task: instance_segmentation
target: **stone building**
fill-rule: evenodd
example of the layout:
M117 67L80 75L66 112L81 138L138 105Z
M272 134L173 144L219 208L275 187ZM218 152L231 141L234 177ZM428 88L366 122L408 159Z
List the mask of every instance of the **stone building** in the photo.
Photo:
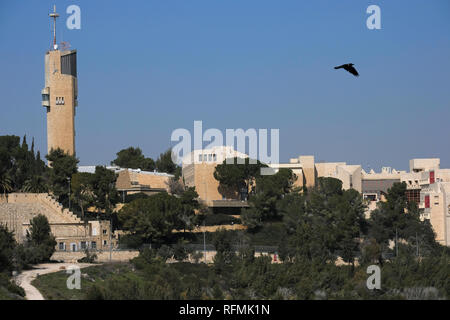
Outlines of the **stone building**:
M26 238L27 231L30 227L30 220L34 217L40 214L46 216L49 222L52 234L55 236L57 242L56 251L83 251L87 248L97 250L108 250L110 245L114 237L110 232L110 221L90 221L86 222L81 220L69 210L64 208L54 199L49 195L45 193L11 193L6 196L0 196L0 223L7 226L9 230L14 232L16 240L21 244Z
M182 163L182 175L184 182L187 187L195 187L196 191L199 195L200 201L211 208L219 210L227 210L227 208L240 208L248 206L246 201L242 201L241 195L221 189L218 182L214 177L214 171L217 165L222 163L228 158L248 158L248 155L239 152L228 146L220 146L209 149L199 150L195 150L184 157Z
M169 192L169 180L175 177L171 174L152 171L145 171L138 169L122 168L115 166L105 166L108 169L117 173L116 188L124 200L125 196L128 195L138 193L144 193L148 195L152 195L161 192ZM78 172L95 173L95 166L78 166Z

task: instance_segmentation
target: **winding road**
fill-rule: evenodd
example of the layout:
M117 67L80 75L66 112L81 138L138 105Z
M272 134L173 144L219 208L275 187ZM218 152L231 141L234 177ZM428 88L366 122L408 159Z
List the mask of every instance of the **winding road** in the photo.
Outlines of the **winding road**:
M33 266L33 269L29 270L25 270L16 277L16 284L24 289L25 293L25 299L30 300L45 300L44 298L37 288L30 283L39 275L47 274L64 270L71 265L75 265L81 268L92 266L94 264L82 263L47 263L45 264L40 264Z

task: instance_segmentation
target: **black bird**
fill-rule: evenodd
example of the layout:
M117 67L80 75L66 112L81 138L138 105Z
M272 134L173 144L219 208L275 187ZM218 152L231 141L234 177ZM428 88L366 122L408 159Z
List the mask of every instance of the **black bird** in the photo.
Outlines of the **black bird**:
M354 75L355 76L359 76L358 72L357 71L353 66L354 64L352 63L348 63L350 64L344 64L340 66L334 67L334 69L338 69L343 68L347 71Z

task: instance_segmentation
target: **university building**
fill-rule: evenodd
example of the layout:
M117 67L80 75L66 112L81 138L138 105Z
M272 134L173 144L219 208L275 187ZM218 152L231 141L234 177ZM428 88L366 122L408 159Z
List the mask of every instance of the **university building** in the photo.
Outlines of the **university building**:
M366 217L370 217L370 212L377 208L377 203L384 200L386 194L395 182L405 182L407 186L406 195L409 201L417 202L421 215L421 219L428 219L436 233L436 240L443 245L450 246L450 169L440 169L440 159L435 158L427 159L410 159L410 172L397 170L390 167L382 167L381 172L376 172L372 169L368 173L359 165L351 165L344 162L315 162L314 156L309 155L290 159L289 163L271 164L267 165L275 172L282 168L291 169L297 177L293 187L314 187L318 177L331 177L341 180L343 189L354 189L360 192L368 205ZM206 150L195 150L183 159L183 178L186 185L195 187L201 201L216 212L218 208L239 208L248 207L247 201L239 194L230 194L221 189L218 182L214 177L215 167L226 159L235 157L248 158L246 154L239 153L228 146L224 146Z

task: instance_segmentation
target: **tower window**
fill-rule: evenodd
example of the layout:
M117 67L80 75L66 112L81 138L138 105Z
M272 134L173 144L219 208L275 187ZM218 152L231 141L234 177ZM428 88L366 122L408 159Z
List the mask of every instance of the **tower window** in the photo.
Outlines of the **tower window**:
M63 105L65 104L64 97L56 97L56 105Z

